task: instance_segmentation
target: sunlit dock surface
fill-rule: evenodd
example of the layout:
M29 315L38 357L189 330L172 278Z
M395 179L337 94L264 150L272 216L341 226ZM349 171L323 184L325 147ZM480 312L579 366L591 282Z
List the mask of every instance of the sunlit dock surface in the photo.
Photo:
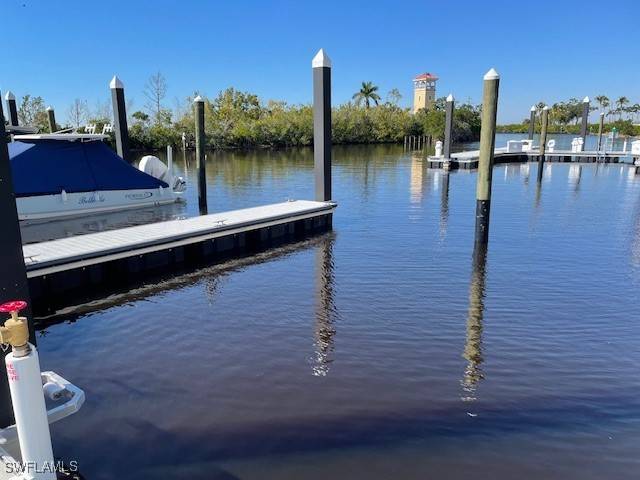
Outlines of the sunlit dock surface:
M298 200L262 206L124 228L25 245L23 251L33 300L37 303L47 297L55 297L61 294L86 289L92 286L96 288L111 282L121 282L125 279L184 264L195 265L262 249L313 233L323 232L331 228L331 216L336 206L334 202L321 202Z

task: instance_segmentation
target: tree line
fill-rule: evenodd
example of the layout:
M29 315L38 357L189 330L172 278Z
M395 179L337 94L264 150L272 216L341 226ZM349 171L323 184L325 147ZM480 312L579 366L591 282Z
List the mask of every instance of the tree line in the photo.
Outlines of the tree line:
M142 109L134 109L135 102L128 100L127 106L130 140L133 149L160 149L168 145L181 146L183 132L189 144L193 144L194 130L193 99L199 94L205 99L205 131L208 148L241 148L307 146L313 144L313 113L311 104L290 104L284 101L271 100L265 101L253 93L240 91L231 87L210 98L198 92L180 101L176 100L174 108L167 107L167 83L165 77L159 72L149 78L143 90L145 103ZM432 108L412 114L409 109L399 106L402 97L398 89L391 89L383 100L374 82L363 82L351 100L332 109L332 137L335 144L402 142L406 135L429 135L436 140L444 137L445 98L438 99ZM91 109L83 99L76 99L67 110L66 123L58 128L70 127L82 132L82 126L89 123L96 124L98 133L104 123L111 123L112 113L109 101L99 102ZM480 108L468 102L457 106L454 117L454 141L469 141L479 138L480 126ZM34 126L43 131L48 131L44 99L25 95L21 101L20 123Z
M622 134L631 136L640 135L640 126L635 124L640 116L640 103L632 104L627 97L622 96L612 101L606 95L599 95L594 98L598 106L590 106L589 112L598 111L605 114L604 132L609 132L614 128ZM572 98L566 101L557 102L549 106L549 132L554 133L579 133L583 112L583 101L576 98ZM520 124L510 124L498 126L499 132L522 133L528 131L530 119L526 117ZM545 106L545 102L539 102L535 105L536 113L536 127L539 131L542 110ZM599 123L589 124L589 131L594 133L598 131Z

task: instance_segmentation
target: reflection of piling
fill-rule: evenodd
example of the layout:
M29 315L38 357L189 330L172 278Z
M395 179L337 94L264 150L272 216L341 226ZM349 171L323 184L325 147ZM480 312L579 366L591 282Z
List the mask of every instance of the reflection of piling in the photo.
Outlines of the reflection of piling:
M57 126L56 122L54 109L50 106L46 109L47 114L48 124L50 132L53 133L57 130Z
M492 172L494 152L499 82L499 74L492 68L484 77L481 132L477 180L475 242L483 244L488 242L491 195Z
M469 305L467 321L465 346L463 356L468 362L462 383L464 394L463 400L472 401L476 399L476 390L479 382L484 376L481 366L483 362L482 347L483 316L484 312L486 268L486 258L487 252L486 245L477 244L473 254L472 273L469 294Z
M582 123L581 124L580 136L583 141L582 147L584 151L586 148L586 139L588 127L588 120L590 109L590 100L588 96L583 99Z
M315 189L316 201L329 201L332 197L331 169L332 163L331 150L332 146L331 131L331 61L322 48L312 60L313 82L313 107L314 141Z
M548 126L548 114L549 110L548 106L545 106L542 111L541 126L540 143L538 164L537 181L541 182L543 174L545 157L546 145L547 132Z
M333 247L334 237L330 233L322 242L316 252L316 304L315 343L315 364L313 368L313 374L317 376L327 376L332 361L331 356L334 346L334 338L336 331L334 326L337 315L335 304L335 297L334 286L335 280L333 254Z
M196 153L196 161L198 180L198 202L201 213L206 213L207 209L206 167L205 148L204 104L204 100L198 95L194 100L195 131Z
M451 159L450 158L452 139L453 123L454 105L454 98L452 94L449 94L446 99L445 116L444 148L444 156L445 160Z
M445 235L447 230L449 209L448 205L449 189L450 176L449 172L445 170L442 174L441 202L440 217L440 232L441 236Z
M123 83L115 75L110 83L110 87L112 94L112 104L115 124L114 124L117 153L126 161L130 163L133 161L130 152L127 119L126 108Z
M598 153L601 149L602 145L602 140L604 124L605 113L601 111L599 121L598 137L597 148Z
M7 103L7 107L9 116L9 125L14 126L18 126L19 124L18 119L16 97L11 91L7 91L5 98Z
M528 132L528 138L529 140L533 140L535 130L536 112L536 107L532 106L530 110L530 120Z
M18 299L27 301L30 305L30 298L22 248L22 242L12 178L3 110L0 102L0 218L2 218L3 230L0 240L0 250L2 254L2 273L0 277L0 303ZM12 411L6 375L0 375L0 427L5 427L13 423ZM35 342L33 335L32 315L27 311L29 327L32 337L30 341ZM1 358L5 354L0 354Z

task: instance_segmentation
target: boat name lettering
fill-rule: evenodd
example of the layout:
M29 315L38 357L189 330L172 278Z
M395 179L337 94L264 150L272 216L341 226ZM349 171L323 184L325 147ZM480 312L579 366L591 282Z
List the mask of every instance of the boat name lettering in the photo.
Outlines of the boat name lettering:
M152 196L154 194L151 192L144 192L140 193L129 193L124 196L128 199L135 200L139 200L148 198Z

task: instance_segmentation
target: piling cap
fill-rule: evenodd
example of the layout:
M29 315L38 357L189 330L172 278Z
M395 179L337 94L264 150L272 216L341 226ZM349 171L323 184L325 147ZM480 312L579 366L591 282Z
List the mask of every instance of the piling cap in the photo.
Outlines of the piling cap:
M484 80L494 80L499 79L499 75L497 71L493 68L491 68L484 76Z
M535 105L532 105L530 109L531 112L535 112L537 110Z
M588 96L585 96L583 100L583 103L589 103L590 101L590 100Z
M195 103L200 102L204 102L203 98L199 95L195 97L193 101Z
M449 102L453 102L454 100L454 98L452 94L451 93L446 97L446 101Z
M110 83L110 89L122 89L125 87L124 86L121 80L120 80L115 74Z
M546 104L543 108L544 111L548 111L549 109L549 108Z
M46 111L52 111L53 109L53 107L49 106L46 108Z
M328 67L331 68L332 64L331 60L322 47L315 56L312 61L312 68Z
M5 99L8 100L12 100L12 101L16 99L15 95L10 91L7 91L5 95Z

